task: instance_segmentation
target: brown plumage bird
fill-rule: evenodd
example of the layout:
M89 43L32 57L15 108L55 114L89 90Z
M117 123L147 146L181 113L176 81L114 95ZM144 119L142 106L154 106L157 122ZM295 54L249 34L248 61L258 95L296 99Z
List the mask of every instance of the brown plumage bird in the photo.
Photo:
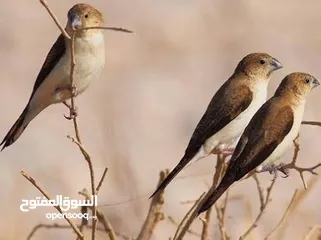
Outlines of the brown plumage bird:
M3 145L2 150L15 142L20 136L32 120L42 111L50 105L56 103L64 103L68 105L65 101L70 98L70 70L71 54L69 50L70 41L66 40L61 33L51 48L36 79L30 98L27 105L18 119L11 128L0 144ZM98 78L105 64L104 36L101 29L91 29L78 32L75 37L74 48L76 66L74 70L74 84L76 88L75 96L77 96L87 89L91 81ZM69 35L72 33L72 29L78 29L90 27L101 27L103 23L103 18L101 13L90 5L84 4L77 4L68 11L68 21L65 28Z
M276 163L287 151L298 134L303 117L306 100L311 90L320 84L318 80L309 74L305 73L292 73L285 77L277 89L273 97L268 100L255 114L246 128L240 139L232 156L226 171L218 187L212 190L213 192L206 200L200 209L199 214L205 211L212 206L227 189L235 182L241 179L247 174L254 169L258 172L269 171L276 171L283 166Z
M244 129L254 114L266 100L267 96L267 88L272 72L283 67L280 62L266 53L253 53L246 56L240 61L231 77L221 86L212 99L209 104L206 111L196 127L187 147L184 155L178 164L158 187L152 196L164 189L185 166L191 161L197 160L207 156L213 152L224 152L224 149L235 141L242 133Z

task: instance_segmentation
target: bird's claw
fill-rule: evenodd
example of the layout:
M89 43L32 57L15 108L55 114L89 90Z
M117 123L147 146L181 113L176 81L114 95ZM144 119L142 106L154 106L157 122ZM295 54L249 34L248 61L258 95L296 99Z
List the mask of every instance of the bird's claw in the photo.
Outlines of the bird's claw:
M260 172L267 171L271 174L274 174L274 176L272 180L273 182L278 176L278 172L285 174L281 177L286 178L290 175L289 173L289 169L284 168L285 164L281 163L278 165L273 164L269 166L268 166L261 170L263 171Z
M69 116L68 116L64 114L64 116L67 120L71 120L77 117L78 116L78 112L76 108L72 109L70 109L70 113Z
M75 105L73 109L72 106L66 102L63 102L63 103L69 110L70 111L69 116L68 116L64 114L64 116L67 120L71 120L78 116L78 110L76 106Z
M277 170L284 174L285 175L281 177L286 178L290 176L289 169L283 167L286 165L284 163L280 163L280 164L276 166Z

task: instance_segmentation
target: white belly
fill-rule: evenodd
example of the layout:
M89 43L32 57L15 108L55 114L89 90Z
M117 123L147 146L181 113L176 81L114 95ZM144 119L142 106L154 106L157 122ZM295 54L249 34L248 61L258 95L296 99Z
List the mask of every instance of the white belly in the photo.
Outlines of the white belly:
M272 153L260 166L255 169L259 172L263 167L268 166L272 164L276 164L276 165L280 163L282 158L293 143L293 141L297 136L298 135L302 120L303 120L304 108L305 104L300 104L298 108L294 111L294 120L293 125L290 131L285 137L283 140Z
M75 59L74 78L73 82L76 87L76 95L82 93L89 85L91 81L97 79L104 66L105 62L104 39L102 33L98 33L85 39L79 39L75 41ZM66 52L56 65L51 72L39 87L35 93L31 101L31 106L38 109L42 109L54 103L60 103L70 98L70 93L68 89L70 85L70 69L71 55L67 48Z
M267 88L268 80L260 80L253 90L252 88L253 94L253 99L251 103L246 110L241 113L237 117L218 132L214 135L208 139L207 139L205 143L202 147L205 154L210 154L213 150L213 149L223 145L224 147L233 144L241 135L251 119L258 109L263 105L267 98Z

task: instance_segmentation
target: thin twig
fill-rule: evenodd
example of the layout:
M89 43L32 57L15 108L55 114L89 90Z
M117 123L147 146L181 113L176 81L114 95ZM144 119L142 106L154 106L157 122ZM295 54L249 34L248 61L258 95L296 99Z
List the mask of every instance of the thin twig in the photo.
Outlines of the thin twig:
M302 121L302 123L300 124L307 125L317 126L321 127L321 122L313 121Z
M60 30L61 32L64 36L66 38L70 40L72 38L69 35L62 26L57 18L53 12L50 8L45 0L39 0L40 2L46 9L57 26Z
M91 186L92 196L96 195L95 179L94 174L93 165L90 156L82 145L82 141L81 140L77 119L76 115L72 117L77 142L74 138L73 141L77 144L83 155L88 164L89 170L90 172ZM71 116L75 111L75 105L74 94L76 90L75 86L74 85L74 69L76 64L75 59L74 49L75 31L72 32L71 42L71 46L70 50L71 52L70 73L70 83L71 105ZM96 239L95 238L95 230L97 222L96 209L96 205L95 202L92 208L92 218L93 216L92 223L93 228L92 231L92 240Z
M269 233L267 235L265 238L265 240L266 240L273 235L274 231L275 233L276 231L283 223L288 216L288 214L293 204L295 199L298 192L298 190L295 190L295 191L285 211L282 217L278 223L273 230Z
M161 191L153 197L150 205L148 213L143 225L137 238L137 240L146 240L150 239L156 226L160 221L164 219L164 214L162 213L162 209L164 202L164 191ZM165 170L160 172L160 178L159 176L158 186L164 180L169 173L168 169Z
M54 206L63 216L74 231L80 239L85 240L85 239L84 235L80 232L76 225L69 219L66 217L59 205L55 206ZM23 176L34 186L49 200L52 200L50 196L38 185L34 178L33 178L26 173L27 172L21 171L22 176Z
M80 232L83 233L84 229L88 226L88 220L86 218L82 218L81 223L79 227ZM88 215L88 207L86 206L81 206L81 212L83 215L87 213ZM80 240L78 236L77 239L78 240Z
M130 30L124 28L116 27L85 27L87 28L82 28L77 30L77 31L81 31L93 29L98 29L109 30L122 32L129 33L134 33L132 32L134 31Z
M227 189L225 196L226 194L222 207L219 207L217 203L214 205L216 210L218 223L219 227L220 235L221 233L222 240L226 240L230 239L226 230L225 223L225 215L227 207L229 194L229 192Z
M218 185L224 173L225 169L225 159L226 159L223 155L219 154L217 156L217 161L215 173L213 179L212 188L216 188ZM208 209L205 214L205 218L202 220L203 224L202 231L202 235L201 240L207 240L209 237L209 226L211 218L212 207ZM225 235L223 231L221 232L223 240ZM224 226L222 226L222 229L220 226L220 230L223 230Z
M26 239L27 240L31 240L33 236L34 236L36 232L42 228L51 229L70 229L71 227L72 226L65 224L67 225L62 225L55 223L53 224L39 224L33 227L33 228L28 235ZM115 234L125 239L126 240L131 240L132 238L128 236L124 236L126 235L119 233L117 233ZM97 227L97 230L102 232L106 230L100 227ZM93 226L89 225L85 228L91 229L92 227Z
M183 238L185 234L188 230L191 224L195 217L193 218L191 218L190 214L191 214L193 210L194 210L199 206L201 201L206 197L205 192L203 192L200 196L199 198L189 210L183 218L181 222L179 224L176 231L174 236L172 240L181 239ZM185 221L187 221L185 225L183 225Z
M259 196L260 203L260 207L261 209L259 210L263 210L262 209L264 205L264 195L263 190L261 186L260 182L258 178L257 173L255 173L252 175L254 180L255 180Z
M101 187L107 173L108 169L107 167L106 167L101 178L101 180L100 180L98 185L96 189L96 193L97 195Z
M96 214L99 221L100 222L101 222L104 227L105 231L108 235L110 240L115 240L117 239L116 234L112 226L109 221L104 215L102 212L100 212L96 207ZM90 200L91 197L86 189L84 189L78 193L86 198L86 200ZM91 208L93 207L88 207Z
M318 173L314 171L321 166L321 163L319 163L311 167L309 167L305 168L296 166L296 165L298 158L298 154L300 150L300 145L298 141L299 136L297 136L293 142L294 144L294 153L293 158L291 162L282 166L282 169L287 170L292 169L296 170L299 174L303 184L304 188L307 189L307 185L304 178L303 173L305 172L309 172L313 175L318 175Z
M187 231L194 220L198 215L198 213L201 207L207 198L210 196L220 180L224 171L225 165L225 157L218 157L215 174L214 174L212 187L209 190L205 195L203 198L203 194L185 216L181 223L182 225L181 230L178 235L178 230L176 236L175 238L174 236L174 240L182 240L184 237ZM206 215L207 219L201 219L203 223L202 235L203 239L207 237L208 235L208 224L210 220L209 215L210 217L210 211L209 213L208 210ZM182 224L185 223L184 225Z
M270 201L270 196L273 188L275 184L277 178L273 178L270 185L267 189L267 192L266 197L264 201L264 204L260 206L260 211L257 217L253 223L247 231L238 239L243 240L257 227L258 220L259 221L263 215L264 212L266 208Z
M179 223L176 222L173 217L169 216L168 215L168 220L178 228L179 224ZM201 237L201 234L198 233L192 230L188 229L187 232L188 233L195 236L200 237Z

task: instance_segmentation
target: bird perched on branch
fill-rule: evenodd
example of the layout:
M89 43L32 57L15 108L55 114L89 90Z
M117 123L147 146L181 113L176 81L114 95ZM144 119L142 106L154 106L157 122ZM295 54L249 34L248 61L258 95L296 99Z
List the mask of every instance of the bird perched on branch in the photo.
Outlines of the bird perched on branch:
M292 73L285 77L277 89L273 97L268 100L255 114L246 128L240 139L232 156L226 171L219 185L216 189L212 189L213 193L205 200L198 213L202 213L212 206L227 189L235 182L241 179L247 174L253 170L260 172L268 171L276 174L279 169L284 173L283 164L278 164L281 158L286 152L292 144L294 139L297 138L303 117L307 97L312 89L320 85L319 81L314 77L306 73Z
M18 119L4 138L0 145L3 145L2 150L12 144L17 140L28 125L39 113L50 105L56 103L63 103L70 108L66 101L71 97L70 73L71 63L71 40L64 37L61 33L60 35L50 50L36 79L31 96L27 105ZM81 94L89 85L92 80L98 78L105 64L104 36L101 29L91 29L79 31L83 28L94 27L102 27L103 23L103 16L98 10L91 6L86 4L77 4L68 11L68 21L65 30L71 36L74 30L76 30L74 42L74 51L75 65L73 77L73 82L75 87L74 92L74 96Z
M183 168L192 160L198 160L212 153L228 153L234 150L225 148L235 142L242 133L247 124L255 113L267 99L267 88L272 72L283 67L280 62L266 53L253 53L246 56L240 61L231 77L221 86L212 99L209 104L206 111L196 127L187 147L184 155L178 164L169 174L152 195L153 196L160 191L165 189L166 187Z

